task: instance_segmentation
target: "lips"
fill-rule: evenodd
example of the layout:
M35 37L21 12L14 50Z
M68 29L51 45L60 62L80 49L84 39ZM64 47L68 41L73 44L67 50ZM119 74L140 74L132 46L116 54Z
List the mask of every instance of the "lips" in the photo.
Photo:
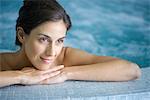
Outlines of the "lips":
M50 63L54 60L52 59L46 58L40 57L43 62L46 63Z

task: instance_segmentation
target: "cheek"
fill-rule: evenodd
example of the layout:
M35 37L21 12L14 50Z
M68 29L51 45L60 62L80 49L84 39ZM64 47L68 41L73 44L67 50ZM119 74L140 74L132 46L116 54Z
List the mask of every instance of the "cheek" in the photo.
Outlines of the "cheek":
M32 58L36 58L38 56L43 52L44 52L44 47L40 45L40 44L35 41L31 41L33 42L28 42L25 47L26 51L28 57Z
M58 56L60 54L63 47L64 46L60 46L56 48L57 54Z

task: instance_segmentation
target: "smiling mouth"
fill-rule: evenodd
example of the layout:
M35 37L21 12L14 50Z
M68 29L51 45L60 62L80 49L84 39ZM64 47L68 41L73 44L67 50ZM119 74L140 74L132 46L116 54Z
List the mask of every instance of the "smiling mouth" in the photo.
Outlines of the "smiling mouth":
M47 63L52 63L53 61L53 59L47 59L40 57L43 62L49 64Z

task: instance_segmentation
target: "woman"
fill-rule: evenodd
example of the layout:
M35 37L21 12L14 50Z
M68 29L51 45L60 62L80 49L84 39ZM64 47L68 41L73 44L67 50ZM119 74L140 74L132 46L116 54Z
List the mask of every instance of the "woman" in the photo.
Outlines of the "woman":
M99 56L93 55L81 50L68 47L63 47L63 42L66 36L67 31L71 28L71 22L69 17L61 5L55 0L24 0L24 4L19 11L19 16L17 20L16 27L16 44L20 46L20 50L16 52L12 53L1 53L0 56L1 60L0 61L0 87L16 84L30 85L37 84L48 84L59 83L63 82L67 80L77 80L98 81L125 81L132 80L138 78L141 74L140 69L137 64L122 59L105 56Z

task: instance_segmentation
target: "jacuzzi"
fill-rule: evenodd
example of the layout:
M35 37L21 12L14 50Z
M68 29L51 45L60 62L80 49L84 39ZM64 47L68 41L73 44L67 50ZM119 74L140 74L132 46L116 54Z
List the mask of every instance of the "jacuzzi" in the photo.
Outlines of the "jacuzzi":
M149 0L144 0L140 1L136 0L91 0L58 0L68 12L72 19L73 25L72 29L68 32L66 41L65 42L65 46L70 46L75 48L79 48L88 52L99 55L119 57L136 63L140 66L142 71L142 75L139 79L131 81L125 82L100 82L78 81L67 81L63 83L59 84L49 85L34 85L30 86L14 85L2 88L0 88L0 100L150 100L150 74L149 76L150 68L150 29L149 10L150 4ZM0 52L12 52L19 48L15 46L15 22L18 15L18 8L22 5L22 0L1 0L0 20Z

